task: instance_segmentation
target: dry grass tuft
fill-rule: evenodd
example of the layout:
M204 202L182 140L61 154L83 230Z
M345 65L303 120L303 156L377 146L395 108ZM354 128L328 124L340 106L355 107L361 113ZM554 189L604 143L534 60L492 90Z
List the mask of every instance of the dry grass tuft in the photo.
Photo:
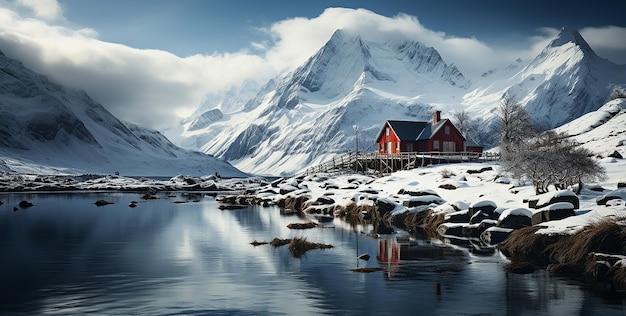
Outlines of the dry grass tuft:
M434 236L439 236L437 232L437 228L444 222L445 218L445 214L441 213L436 213L432 210L427 210L424 215L422 226L427 236L436 237Z
M578 266L582 269L585 265L588 258L588 254L593 253L622 254L626 254L626 227L620 224L614 219L607 219L590 225L586 227L581 231L567 238L563 238L558 242L548 247L546 251L550 253L552 261L558 263L572 264Z
M366 223L375 223L381 220L378 210L377 206L373 205L368 205L364 204L358 205L354 201L344 206L340 205L335 205L333 212L339 217L345 221L353 225L361 224Z
M625 266L621 264L616 264L611 267L607 273L607 276L611 278L613 282L613 284L616 284L619 289L624 290L626 287L626 266Z
M287 225L288 228L293 229L309 229L317 227L317 224L313 222L307 222L305 223L291 223Z
M315 243L309 242L304 238L297 237L292 239L289 243L288 248L291 253L293 257L298 258L302 256L306 251L314 249L324 249L333 248L333 246L328 244Z
M269 244L275 247L277 247L289 244L291 241L291 239L285 239L275 238L271 240Z
M418 231L423 232L426 237L438 238L440 237L437 231L437 227L445 221L445 215L441 213L437 215L431 208L420 212L406 213L396 215L389 219L395 226L408 229L410 231Z
M551 236L542 234L536 234L536 231L543 227L537 226L530 226L513 231L506 240L499 244L498 247L506 256L514 258L526 258L534 262L538 262L542 264L547 264L549 256L545 252L547 247L564 238L564 236L556 235Z
M626 288L626 267L622 266L620 259L626 252L626 227L623 223L624 218L614 219L603 220L590 225L573 235L559 235L551 236L535 233L540 227L534 226L516 230L503 242L498 246L502 252L516 262L528 261L547 265L547 270L551 272L574 275L583 275L592 280L611 283L614 287L622 289Z
M304 207L306 203L311 197L306 195L299 195L301 196L293 197L286 197L284 201L284 208L292 210L298 213L303 213Z

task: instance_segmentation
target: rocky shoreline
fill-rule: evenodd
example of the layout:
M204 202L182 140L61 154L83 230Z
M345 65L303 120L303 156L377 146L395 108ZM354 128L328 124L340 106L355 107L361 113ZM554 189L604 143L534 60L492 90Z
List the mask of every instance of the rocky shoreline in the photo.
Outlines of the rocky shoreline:
M538 269L546 269L551 272L602 284L612 291L626 292L626 216L609 216L596 223L592 223L573 233L537 233L548 227L542 224L582 215L589 210L579 211L580 199L571 190L562 190L522 200L528 207L507 208L499 207L494 201L480 199L470 204L460 202L448 203L433 189L412 190L404 188L387 197L372 183L377 179L359 175L343 176L344 184L329 175L319 174L299 178L280 179L261 187L254 193L217 197L222 204L277 206L289 213L293 212L305 215L322 214L337 217L349 223L374 225L375 235L391 234L398 228L430 238L445 239L452 243L464 246L474 253L494 253L497 249L511 261L505 268L513 273L530 273ZM592 186L588 190L602 193L595 199L598 205L615 207L625 211L623 199L618 198L624 189L602 190ZM441 186L436 190L456 190L455 184L447 183L445 187ZM492 170L467 170L474 175ZM484 177L492 182L498 181L496 175ZM516 192L515 186L510 186L510 191Z
M214 175L199 177L180 175L163 180L145 177L129 177L117 175L24 175L8 173L0 174L0 192L55 192L78 191L112 191L148 193L171 191L183 191L244 192L248 190L253 190L257 187L268 183L262 178L255 177L247 178L238 178L224 179Z
M488 254L499 251L511 260L506 269L518 273L530 273L538 268L598 283L616 292L626 292L626 189L621 181L617 183L617 188L612 190L605 189L598 185L588 185L579 197L570 190L555 191L538 197L528 193L529 187L502 176L495 165L486 167L481 164L460 164L452 171L442 166L405 171L383 178L353 174L340 175L322 174L280 179L270 182L263 178L223 179L216 176L197 177L179 176L164 180L116 176L48 176L0 175L0 192L117 191L151 194L167 191L199 191L215 196L222 210L235 209L254 205L279 207L284 214L297 213L308 217L339 218L347 223L373 225L373 236L392 234L398 229L429 238L437 238L466 248L476 254Z

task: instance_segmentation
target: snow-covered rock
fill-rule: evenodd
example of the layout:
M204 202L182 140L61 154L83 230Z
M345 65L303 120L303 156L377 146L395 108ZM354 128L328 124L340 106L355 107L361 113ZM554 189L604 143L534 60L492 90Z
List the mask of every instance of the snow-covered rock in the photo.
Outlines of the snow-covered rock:
M532 220L533 212L526 208L514 208L510 209L507 209L500 214L498 221L498 227L505 228L517 229L528 226L532 226Z
M606 205L608 201L612 200L619 199L626 201L626 188L619 188L621 189L614 190L605 194L604 194L596 199L596 203L599 205Z
M486 244L491 245L495 245L505 240L514 229L509 228L495 227L495 226L487 229L480 235L480 239Z
M575 209L573 204L569 202L558 202L553 204L552 204L538 210L533 211L532 220L532 225L534 225L548 221L559 220L570 217L571 216L575 216L576 214L574 210Z
M579 208L579 199L577 195L573 191L569 190L557 190L538 195L528 199L528 203L530 208L534 208L536 209L543 208L551 204L562 202L568 202L572 204L576 210Z

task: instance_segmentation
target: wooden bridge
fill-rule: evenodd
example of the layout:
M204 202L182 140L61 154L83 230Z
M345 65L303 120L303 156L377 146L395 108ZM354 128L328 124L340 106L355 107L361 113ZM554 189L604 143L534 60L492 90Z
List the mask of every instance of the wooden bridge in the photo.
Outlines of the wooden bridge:
M434 164L466 162L476 162L492 160L499 160L499 154L493 153L459 152L416 152L393 154L387 154L354 152L350 152L333 158L319 165L310 167L300 172L298 175L307 175L315 173L344 173L348 172L372 174L381 176L386 175L399 170L406 170Z

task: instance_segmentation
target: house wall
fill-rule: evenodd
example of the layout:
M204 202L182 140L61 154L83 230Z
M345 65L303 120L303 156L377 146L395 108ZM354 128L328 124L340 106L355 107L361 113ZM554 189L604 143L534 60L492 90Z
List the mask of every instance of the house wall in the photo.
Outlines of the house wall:
M388 154L388 144L391 143L391 153L411 152L442 152L446 149L444 143L445 142L450 142L454 143L454 152L462 152L466 150L465 145L465 141L462 135L451 122L450 120L446 120L438 131L433 136L431 139L419 141L401 141L389 124L386 124L384 129L377 140L377 152L380 154ZM469 147L476 152L483 152L481 147L475 148ZM387 135L386 129L389 129L389 134ZM438 146L435 146L435 142L438 142ZM412 143L412 150L409 148Z
M461 134L448 119L444 124L432 137L428 142L429 149L427 151L444 152L444 142L454 142L454 152L460 152L464 151L464 140ZM438 146L434 143L438 141ZM447 130L450 133L446 133Z
M467 152L471 152L482 153L483 151L483 147L477 146L467 146L466 149Z
M401 152L401 145L399 137L395 133L391 127L386 123L385 130L381 134L381 135L377 141L378 153L383 154L388 153L388 143L392 143L391 144L392 153L397 153ZM389 131L389 135L387 135L387 128Z

